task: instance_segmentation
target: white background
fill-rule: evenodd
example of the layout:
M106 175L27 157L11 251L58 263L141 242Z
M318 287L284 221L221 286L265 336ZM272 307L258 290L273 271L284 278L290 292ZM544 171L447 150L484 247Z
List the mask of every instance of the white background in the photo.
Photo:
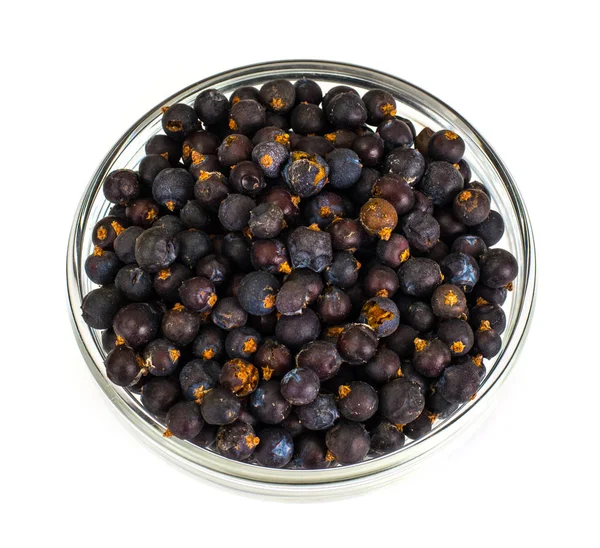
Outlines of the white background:
M305 547L310 546L597 546L598 440L599 302L598 251L600 164L597 14L592 13L592 2L539 3L481 2L260 2L246 2L78 3L34 1L2 6L0 93L2 113L0 197L2 328L0 405L2 412L0 508L0 546L178 546L189 545ZM430 91L458 110L489 140L511 170L528 205L537 242L539 277L537 309L528 342L491 418L455 451L431 462L405 480L364 496L327 503L285 504L236 494L199 481L170 465L137 441L109 406L82 362L67 319L64 262L69 225L87 181L110 146L138 117L173 92L211 74L244 64L285 58L325 58L370 66L395 74Z

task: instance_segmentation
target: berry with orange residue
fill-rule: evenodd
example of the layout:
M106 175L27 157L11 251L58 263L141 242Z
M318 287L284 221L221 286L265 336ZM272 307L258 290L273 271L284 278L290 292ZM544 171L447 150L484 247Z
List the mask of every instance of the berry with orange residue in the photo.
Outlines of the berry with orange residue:
M113 348L108 354L104 362L107 375L110 381L119 386L129 386L135 383L143 375L143 369L140 368L136 353L129 347L123 345Z
M291 270L288 253L284 244L279 239L261 240L260 239L253 242L250 251L250 255L252 266L257 270L267 272L271 274L289 274Z
M362 323L354 323L346 326L340 334L337 343L337 348L343 360L352 365L359 365L368 362L376 354L378 343L377 335L371 327Z
M217 435L217 449L220 454L230 459L241 461L245 460L251 456L260 442L260 438L255 433L253 427L246 423L241 421L237 421L232 424L227 424L219 428Z
M453 358L465 355L470 352L474 345L474 335L471 326L465 321L461 319L453 318L441 321L439 325L437 334L439 339L446 344Z
M178 302L173 308L165 313L162 319L162 330L165 337L178 345L184 346L192 342L196 337L200 328L200 319L199 315L187 309Z
M325 160L316 154L309 154L305 152L295 151L291 155L282 172L284 178L291 191L302 198L310 197L320 192L328 181L329 167Z
M311 103L316 105L320 104L323 97L322 90L318 83L313 80L305 78L301 78L295 82L294 86L296 94L296 104L304 102Z
M255 271L246 275L241 281L238 287L238 297L239 303L244 310L251 314L260 316L269 314L275 311L276 301L276 295L280 288L280 284L276 277L267 272Z
M186 440L190 440L196 437L200 432L204 425L204 421L202 417L200 407L193 402L178 402L169 409L166 416L166 421L167 430L164 435L167 437L174 436L180 439Z
M416 371L422 375L429 377L437 377L443 372L444 368L451 364L451 354L445 343L438 339L425 340L421 339L415 339L415 352L413 358L413 364Z
M244 396L253 392L258 385L259 379L259 373L257 368L247 360L239 358L235 358L225 362L219 376L219 380L220 386L229 390L238 396Z
M396 116L396 102L393 96L387 91L379 89L373 89L365 93L362 98L368 114L367 124L376 126L385 120Z
M378 409L379 399L376 391L370 384L360 381L355 381L345 385L340 386L338 390L338 405L341 416L349 420L361 422L365 421L372 417Z
M265 176L269 178L278 178L289 157L289 153L287 149L284 145L274 141L265 141L256 145L252 151L252 159L263 171Z
M493 288L508 287L517 277L519 269L517 260L510 252L503 249L494 249L489 251L481 261L481 281L488 286Z
M342 464L352 464L362 461L366 456L370 449L370 437L363 424L351 421L343 420L331 428L326 435L326 444L329 451L335 460Z
M108 216L101 219L97 222L92 230L92 241L93 245L103 249L109 250L113 248L113 243L120 234L125 231L124 220L113 216Z
M229 128L238 133L245 135L252 135L257 131L266 125L265 107L258 102L250 99L245 99L238 102L231 107L229 123Z
M373 235L377 235L383 240L388 240L396 227L398 222L398 216L393 206L386 200L379 198L373 198L363 205L360 211L360 222L368 233Z
M276 112L283 113L289 112L294 106L296 98L296 91L294 85L286 79L276 79L266 82L260 89L259 94L262 101L267 107Z
M442 160L454 164L458 163L462 158L465 151L465 144L462 138L452 131L448 130L441 130L432 134L429 140L427 152L428 156L436 160Z
M262 203L251 210L248 226L252 236L257 238L268 239L277 237L283 229L284 225L284 216L282 211L277 205L269 203Z
M432 430L433 424L438 416L427 409L424 409L422 413L415 419L409 423L405 424L402 431L409 439L416 440L422 438Z
M194 180L191 174L187 170L180 168L167 168L159 173L154 180L152 187L153 196L157 203L166 207L171 211L182 208L188 201L193 198L194 186Z
M500 352L502 345L502 340L500 335L490 327L489 321L482 321L479 329L474 333L474 343L473 347L474 351L489 359L495 356Z
M464 356L460 362L446 368L435 386L436 391L448 402L452 404L460 404L469 401L476 393L482 379L485 374L485 368L479 360L474 360L469 356ZM479 361L480 365L475 362Z
M108 250L104 250L100 247L96 246L92 254L88 256L85 262L84 267L87 276L94 284L103 285L113 283L119 270L123 265L115 253Z
M490 210L490 199L487 194L480 190L474 189L465 189L457 194L453 203L453 211L456 218L467 226L471 226L482 223L488 217Z
M318 298L315 309L322 321L329 324L337 324L346 320L352 311L352 303L350 297L342 290L335 286L328 286L325 290Z
M228 357L232 359L235 358L240 358L250 360L257 350L260 343L261 337L257 330L248 326L245 326L231 330L227 335L225 341L225 350Z
M467 301L463 292L458 286L451 284L442 284L434 290L431 300L431 305L435 315L443 319L454 318L458 318L467 312Z
M396 305L391 299L383 297L372 297L364 303L358 321L366 324L373 329L378 337L386 337L392 334L398 327L400 318L400 314Z
M177 103L168 107L164 112L162 118L162 124L163 130L167 136L178 141L182 141L190 134L196 131L200 126L198 118L193 108L188 105L181 103Z

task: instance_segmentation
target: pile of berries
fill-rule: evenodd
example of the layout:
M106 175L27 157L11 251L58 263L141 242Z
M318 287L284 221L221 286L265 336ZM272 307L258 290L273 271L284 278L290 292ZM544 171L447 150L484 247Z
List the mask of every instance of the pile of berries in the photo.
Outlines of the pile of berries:
M451 130L415 129L411 121L397 116L395 98L379 88L360 95L348 86L334 86L324 95L319 84L306 78L293 83L279 78L259 88L241 87L228 98L213 88L200 93L192 106L177 103L163 109L163 134L152 137L136 170L119 169L108 174L103 183L104 196L114 206L93 228L93 251L84 264L88 278L100 286L85 297L81 314L90 327L101 330L108 379L141 395L141 403L165 425L165 436L175 436L228 457L270 467L319 468L353 463L400 449L406 440L426 436L437 418L446 418L475 395L486 373L484 361L500 353L506 321L502 306L518 272L517 260L507 250L490 248L502 238L505 223L491 207L489 192L482 183L472 181L463 139Z

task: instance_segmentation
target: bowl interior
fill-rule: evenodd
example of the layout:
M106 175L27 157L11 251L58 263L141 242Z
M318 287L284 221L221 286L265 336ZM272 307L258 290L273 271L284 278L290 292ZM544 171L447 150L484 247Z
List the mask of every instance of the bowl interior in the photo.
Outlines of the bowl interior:
M67 281L74 330L83 355L97 382L113 403L149 444L163 454L194 473L227 485L263 493L296 495L322 491L336 492L340 489L361 488L386 481L392 476L400 475L445 444L483 413L513 364L516 353L525 335L532 309L535 281L533 238L526 211L518 191L508 172L492 149L470 124L445 104L417 87L392 76L361 67L318 61L287 61L244 67L203 80L181 91L151 110L126 132L104 159L88 185L75 218L70 238L67 261ZM408 444L397 452L353 465L312 471L266 469L249 464L234 462L184 441L163 437L164 426L142 407L136 395L109 382L105 375L100 332L89 328L81 319L80 308L83 296L95 287L85 276L83 264L93 248L91 232L96 221L106 215L110 205L103 197L101 186L104 176L115 168L135 169L144 155L144 145L150 137L162 131L160 107L178 102L192 104L197 94L204 89L216 88L227 94L244 84L257 86L276 77L295 79L309 77L319 82L325 91L334 85L345 84L354 87L362 94L369 89L382 88L393 94L398 102L398 114L413 121L418 130L427 125L433 129L451 128L462 136L466 144L465 158L472 168L472 179L484 182L492 195L492 207L501 213L506 223L505 236L496 246L511 250L520 265L520 271L504 307L507 317L507 327L503 337L503 349L497 357L486 362L487 374L475 399L462 406L449 418L436 421L432 432L420 440Z

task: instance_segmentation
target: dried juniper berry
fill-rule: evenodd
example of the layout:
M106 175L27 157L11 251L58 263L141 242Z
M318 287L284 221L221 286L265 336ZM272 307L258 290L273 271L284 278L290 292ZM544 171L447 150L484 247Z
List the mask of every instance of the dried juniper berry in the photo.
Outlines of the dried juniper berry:
M383 139L377 134L367 134L365 135L359 136L352 142L352 149L358 156L362 165L369 167L374 167L380 165L384 157L385 147Z
M308 294L309 304L313 304L323 291L324 287L323 281L320 275L312 270L299 268L295 268L286 278L286 281L299 281L306 287Z
M426 196L421 192L417 190L414 191L415 203L412 210L417 210L421 211L425 213L432 214L434 213L434 208L432 200L427 196Z
M378 89L374 89L365 93L362 98L368 113L367 123L375 126L387 119L392 118L396 115L396 102L393 96L387 91Z
M398 216L394 207L388 201L381 198L372 198L361 207L360 214L360 221L362 225L369 234L376 235L383 240L388 240L392 233L398 222Z
M441 270L446 282L458 286L465 293L470 293L479 280L480 274L479 266L476 260L470 255L459 252L455 252L446 256L440 263Z
M219 428L217 435L217 449L220 454L230 459L241 461L245 460L251 456L260 442L260 438L256 436L253 427L246 423L241 421L237 421L232 424L227 424Z
M352 308L351 300L345 292L339 288L334 286L330 286L320 295L316 303L315 310L323 322L330 324L337 324L343 322L350 315Z
M241 194L229 194L221 203L218 210L218 217L221 224L226 231L241 231L246 227L250 218L250 211L256 206L255 202L251 197Z
M400 176L390 173L382 177L375 182L372 188L373 196L384 199L391 203L399 216L404 215L411 211L415 202L414 191Z
M324 137L333 144L335 148L339 148L350 149L354 141L357 137L356 133L350 130L344 129L339 129L335 131L327 134L326 133Z
M331 142L324 137L317 135L313 135L299 136L294 133L290 133L291 144L293 151L302 152L309 155L316 155L324 159L335 148Z
M278 320L276 325L275 332L277 339L287 346L292 349L296 349L311 341L316 340L319 336L321 327L317 314L312 310L308 308L303 310L301 314L292 316L281 316Z
M199 276L208 278L215 286L221 286L230 278L232 271L232 265L228 258L227 258L222 255L210 254L200 259L196 265L196 274Z
M435 289L432 296L431 301L432 310L435 315L442 319L458 318L467 312L467 303L466 298L462 290L454 284L442 284Z
M398 175L408 184L414 187L420 182L425 172L426 166L426 161L422 154L417 150L409 148L401 147L393 150L386 156L384 166L384 171Z
M290 135L284 130L278 127L269 125L263 128L262 128L256 132L252 139L252 144L256 146L257 145L264 142L273 142L283 145L288 151L290 148Z
M168 303L173 303L179 300L179 289L182 283L192 277L192 271L187 267L179 263L173 263L167 268L160 270L154 275L153 282L153 288L157 295L164 301Z
M330 235L326 232L320 230L315 226L316 230L309 227L299 227L292 232L288 240L288 246L291 262L294 268L308 268L316 272L321 272L333 262L333 255Z
M332 462L326 458L327 448L323 439L318 435L312 432L307 432L302 434L294 441L295 449L293 464L295 469L303 469L308 470L328 468Z
M470 227L470 232L473 234L482 238L488 247L490 247L496 244L501 240L505 230L505 226L504 221L500 213L492 210L484 221L479 224Z
M414 420L404 426L402 430L405 435L412 440L416 440L421 438L428 434L432 430L433 424L437 417L438 416L434 414L427 409L424 409L422 413Z
M470 316L469 320L471 325L475 331L479 330L484 322L488 322L490 327L499 334L503 333L506 327L506 315L500 306L492 304L484 304L482 305L477 305L470 310Z
M436 415L441 419L449 417L458 407L458 404L448 402L434 389L428 393L426 397L426 408L432 413Z
M229 122L229 129L244 135L252 135L258 130L266 125L265 107L258 102L250 99L245 99L235 103L231 108Z
M408 240L403 236L399 234L393 233L388 240L381 240L377 243L376 252L377 258L383 263L389 267L393 268L397 268L410 258L410 252Z
M181 158L182 150L182 144L179 142L165 135L155 135L146 142L145 149L145 153L148 155L157 154L169 161L172 166L176 166Z
M342 93L348 92L353 94L358 97L358 94L355 89L345 85L338 85L333 87L329 90L327 92L324 96L322 100L323 109L327 110L330 102L333 98Z
M201 230L207 229L211 222L211 218L207 212L197 200L189 200L180 212L180 219L185 227Z
M284 216L282 211L277 205L268 203L262 203L251 210L248 226L253 237L260 238L276 238L284 227Z
M456 218L467 226L472 226L482 223L488 217L490 210L490 199L484 192L474 189L466 189L458 193L455 198L453 204L453 211Z
M381 175L379 171L373 168L363 167L360 178L350 189L350 196L352 200L356 205L361 206L372 197L372 188L376 180L380 178Z
M150 377L144 384L141 390L141 401L144 407L149 411L157 415L163 415L181 398L181 392L179 384L173 377Z
M262 102L262 99L259 90L251 86L242 86L234 91L231 95L229 102L231 107L237 103L242 100L253 100L258 102Z
M462 158L465 151L465 144L462 138L451 130L440 130L431 135L428 143L427 152L428 156L436 160L442 160L454 164L458 163Z
M407 123L397 118L387 118L378 125L377 132L384 141L386 149L390 150L390 151L400 147L410 147L413 143L413 136L410 128Z
M102 347L107 354L116 346L116 335L112 329L112 327L103 331L101 337Z
M446 244L441 240L440 240L423 256L430 259L438 263L450 253L450 250Z
M130 301L134 301L139 302L147 300L151 297L153 288L153 279L152 275L145 271L134 263L123 266L117 273L114 281L116 287L122 294L126 298Z
M291 351L285 345L274 339L267 339L264 343L260 345L253 359L255 365L260 369L263 379L269 380L273 377L281 377L287 373L293 366Z
M192 346L192 353L197 357L206 360L218 360L222 358L224 354L224 343L225 335L222 330L215 326L211 325L205 325L200 328L198 335L195 339Z
M373 416L377 410L379 402L377 392L370 384L360 381L355 381L345 385L341 385L338 390L338 406L341 416L349 420L362 422L367 420Z
M223 237L222 244L221 255L231 262L232 267L232 271L247 272L252 270L250 248L248 240L242 232L230 232Z
M260 442L253 456L259 464L266 467L275 468L282 468L290 462L293 456L294 450L294 443L292 437L289 432L282 428L265 428L258 431Z
M258 240L252 243L250 253L251 263L255 269L267 272L271 274L286 274L291 272L288 253L286 247L280 240L274 239L268 240Z
M456 218L451 209L447 208L439 208L432 214L440 227L440 238L450 246L454 240L467 232L467 226L461 221Z
M180 219L177 215L172 214L168 214L160 217L154 221L151 228L157 228L161 229L170 237L174 237L176 234L185 229Z
M193 341L198 334L200 327L200 317L195 313L187 309L178 302L173 308L165 313L162 319L162 331L165 337L179 345L185 346Z
M293 193L303 198L312 196L320 192L328 181L329 167L323 158L316 154L312 154L302 151L296 151L292 153L290 158L283 169L283 176L288 186Z
M400 377L411 381L417 384L420 388L422 393L425 394L429 387L430 383L430 379L424 376L415 369L412 359L405 359L401 361L401 365L397 373L396 377ZM414 340L413 342L413 350L414 348Z
M500 306L502 306L506 300L508 291L506 287L495 288L491 288L480 282L475 287L471 295L474 301L477 305L488 304L494 304Z
M126 224L124 227L124 220L113 216L107 216L97 222L92 231L92 242L95 247L109 250L113 248L113 244L116 238L126 229Z
M308 303L308 293L306 288L301 282L289 281L284 283L277 295L275 304L278 312L283 315L296 315L301 313Z
M280 176L281 171L289 158L289 152L285 146L277 142L266 141L260 143L255 146L252 152L252 159L262 170L265 176L271 178L276 178Z
M352 464L362 461L366 456L370 449L370 437L363 424L355 422L343 420L331 428L326 435L326 443L328 450L328 456L341 464Z
M141 189L140 181L136 172L128 169L119 169L108 174L104 180L103 185L103 192L106 199L110 202L116 204L125 204L136 199L140 195Z
M200 432L205 424L201 414L200 408L193 402L179 402L172 406L167 413L166 420L167 431L164 433L167 437L172 435L183 440L190 440L196 437Z
M255 196L266 187L266 182L264 178L262 169L258 165L251 161L241 161L233 167L229 176L229 185L233 191L251 196Z
M372 297L364 303L358 321L366 324L373 329L378 337L386 337L392 334L397 328L399 324L400 314L396 305L391 299L383 297Z
M123 265L116 253L109 250L104 250L99 247L95 247L93 253L87 257L84 265L84 269L89 279L95 284L102 285L113 283L119 270Z
M225 341L225 350L227 355L230 359L237 358L248 360L252 359L253 355L257 350L260 343L261 337L257 330L248 326L244 326L231 330L227 335Z
M324 278L328 283L339 287L343 289L352 286L357 282L359 274L360 264L352 253L348 251L338 251L333 254L332 263L324 270Z
M375 354L377 350L378 342L377 336L374 330L366 324L358 323L347 325L340 334L337 343L337 348L339 353L344 361L352 365L359 365L368 362Z
M429 164L419 185L419 190L432 199L433 203L437 206L442 206L449 205L453 200L455 195L463 189L464 183L462 176L450 163L442 161L436 161Z
M474 351L486 358L491 358L495 356L500 352L502 345L502 340L500 334L493 330L490 325L489 322L483 321L477 330L474 335Z
M219 382L221 387L225 388L238 396L245 396L253 392L258 385L259 379L258 369L251 363L244 359L239 358L235 358L225 362L219 374Z
M470 182L467 185L467 181L465 179L465 188L470 189L474 189L479 190L483 192L491 198L490 192L484 184L478 181L474 181Z
M155 338L158 332L160 322L157 314L153 308L147 303L131 303L120 309L114 317L113 322L113 328L118 338L118 341L122 341L129 346L135 349L143 347Z
M104 363L109 380L113 383L119 386L129 386L136 383L143 373L138 356L129 346L122 345L113 348L107 355Z
M335 219L327 226L327 232L331 235L332 248L336 251L355 251L362 243L364 230L359 222L354 219Z
M429 296L442 281L442 274L439 265L431 259L416 257L409 260L401 265L398 271L398 275L400 286L400 290L405 294L420 298Z
M147 197L143 197L130 202L126 207L125 214L126 218L130 224L140 226L144 228L149 228L159 216L159 205L151 198Z
M119 235L114 239L113 247L116 255L123 263L128 264L135 261L135 243L138 237L145 230L141 227L132 226L127 228L119 233Z
M276 112L284 113L290 111L295 104L296 96L296 91L294 85L286 79L277 79L266 82L261 88L259 94L262 101L267 107Z
M275 380L262 380L259 384L255 391L251 395L249 401L249 409L254 416L262 423L272 425L281 423L291 412L292 406L281 394L279 381Z
M269 314L275 310L277 293L280 287L280 282L272 275L267 272L255 271L246 275L240 283L238 290L238 298L240 306L247 312L251 314L260 316Z
M202 415L204 419L208 424L219 425L224 425L232 423L237 419L241 410L241 403L231 391L223 387L217 386L204 395L202 399L201 408Z
M182 161L187 168L191 164L203 164L205 155L216 156L218 147L221 141L217 136L210 132L206 131L196 131L188 136L183 143L182 150Z
M179 245L178 261L190 268L195 266L199 259L209 254L212 249L212 245L210 239L206 233L202 231L194 229L189 229L176 234L175 239Z
M475 395L479 386L485 370L482 365L477 365L473 359L468 359L459 363L447 367L435 386L436 391L443 398L450 403L460 404L466 402Z
M170 167L171 165L167 159L159 154L149 154L140 161L138 168L138 172L139 180L145 185L151 187L156 176L163 170Z
M320 103L323 98L322 90L318 83L313 80L305 78L301 78L295 82L294 86L295 90L295 99L297 104L305 102L317 105Z
M325 130L327 124L327 120L323 111L319 106L309 103L301 103L294 107L290 117L290 124L293 131L298 134L307 135L321 133Z
M352 129L360 128L366 122L368 114L364 103L357 93L348 91L336 94L325 103L325 98L323 104L325 112L329 121L335 128Z
M217 301L217 297L215 287L209 279L204 277L195 277L184 281L179 288L179 294L183 305L190 310L201 313L208 312L212 309Z
M451 354L445 343L437 339L427 340L416 338L414 342L415 346L415 352L413 358L413 364L417 372L427 377L438 377L451 362Z
M483 239L477 236L471 235L461 235L453 241L451 249L452 252L460 252L468 254L479 260L488 252L488 248Z
M146 271L151 273L155 273L170 266L176 260L179 250L179 246L177 240L166 231L159 227L153 227L146 230L138 236L135 242L135 259L139 266Z
M405 216L402 221L402 231L411 248L424 252L432 249L439 240L440 234L440 226L437 220L432 215L416 210Z
M223 93L215 89L207 89L199 93L194 102L194 109L199 119L204 123L208 125L212 125L222 123L227 120L229 109L229 102Z
M319 392L320 384L318 375L313 370L305 368L295 368L288 372L281 381L281 393L286 400L293 405L306 405L315 400Z
M518 274L518 264L516 259L510 252L503 249L492 249L480 260L481 272L481 281L489 287L494 288L504 287L513 282Z
M268 203L276 205L281 209L284 215L284 220L289 224L294 224L297 220L300 213L298 205L300 201L300 197L295 197L286 189L282 187L270 187L260 196L259 201L262 203Z
M401 428L386 419L382 419L377 426L371 430L371 451L379 455L390 453L399 449L405 444L405 436Z
M376 353L366 364L364 370L369 379L378 384L383 384L389 381L396 376L400 367L400 360L397 354L391 350L383 346L378 349Z
M194 181L197 181L203 173L218 172L224 167L219 163L217 155L201 154L193 153L193 162L189 165L188 170Z
M310 369L316 373L320 381L325 381L330 379L336 375L342 364L342 359L333 343L321 340L317 340L309 343L302 348L296 357L296 364L299 369Z
M346 204L340 195L331 192L323 191L316 196L308 200L304 206L303 211L307 224L311 225L315 224L321 229L325 228L335 220L345 216L347 212Z
M237 298L233 297L226 297L222 299L219 299L212 310L211 317L212 322L218 327L227 331L245 325L247 321L248 315L247 313L240 305Z
M403 425L408 423L417 418L424 408L425 402L423 392L418 384L405 378L398 378L386 384L381 388L379 396L380 398L379 409L384 417L393 423Z
M465 320L454 318L440 322L437 333L439 339L447 345L453 358L465 355L473 349L474 339L474 335L470 325Z
M296 408L296 414L304 426L309 430L314 430L318 431L330 429L339 417L339 413L334 396L331 394L320 394L309 404L300 406Z
M196 359L190 361L183 366L179 375L179 380L183 396L186 400L195 401L198 405L201 404L203 399L206 394L218 385L221 367L216 361L210 360Z
M171 342L165 339L156 339L149 342L144 348L141 354L143 362L143 367L151 374L155 376L167 376L174 372L178 366L181 353L179 349Z
M162 128L166 135L171 138L178 141L183 141L187 136L195 131L199 128L199 123L198 118L193 108L188 105L181 103L176 103L165 110L162 117Z
M253 146L251 140L245 135L235 133L224 138L217 151L217 154L220 164L226 167L231 167L239 163L239 162L249 160L251 157Z
M437 322L436 314L435 316L430 305L424 302L416 301L409 306L407 315L402 319L407 323L421 333L428 333L434 328Z
M465 184L465 187L469 188L468 185L470 182L472 174L471 169L468 163L463 158L457 163L458 169L462 176Z

